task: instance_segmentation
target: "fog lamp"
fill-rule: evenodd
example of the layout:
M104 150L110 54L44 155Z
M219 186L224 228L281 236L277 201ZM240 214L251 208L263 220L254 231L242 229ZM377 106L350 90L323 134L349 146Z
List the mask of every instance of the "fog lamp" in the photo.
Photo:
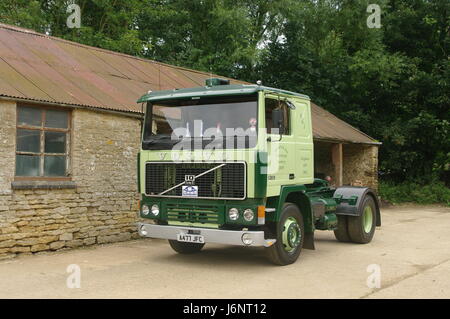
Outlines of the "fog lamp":
M253 244L253 240L250 234L246 233L244 233L241 238L243 243L245 244L243 245L249 245Z
M141 235L145 236L149 233L145 230L145 226L141 226L140 231Z

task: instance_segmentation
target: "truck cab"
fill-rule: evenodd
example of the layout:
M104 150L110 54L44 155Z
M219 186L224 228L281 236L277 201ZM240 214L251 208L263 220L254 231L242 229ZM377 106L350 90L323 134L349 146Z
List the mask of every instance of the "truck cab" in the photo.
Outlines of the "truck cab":
M379 206L375 191L364 187L330 187L327 181L314 178L314 150L309 96L255 84L232 85L224 79L208 79L204 87L149 92L139 99L138 103L147 103L143 124L141 150L138 155L138 186L141 197L139 214L143 222L138 223L139 234L144 237L167 239L174 250L181 254L197 253L208 243L264 247L271 261L279 265L291 264L297 260L303 248L314 249L314 230L333 230L338 240L367 243L372 240L376 226L381 224Z

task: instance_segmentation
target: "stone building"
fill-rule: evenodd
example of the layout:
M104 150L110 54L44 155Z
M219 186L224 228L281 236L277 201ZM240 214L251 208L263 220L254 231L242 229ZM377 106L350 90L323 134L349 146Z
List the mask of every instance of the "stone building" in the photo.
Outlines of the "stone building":
M210 74L168 65L79 44L0 23L0 259L25 254L127 240L138 237L134 224L137 217L136 157L139 147L142 106L135 103L138 97L149 90L202 86ZM313 104L313 122L316 145L316 165L318 173L332 176L335 184L349 184L362 183L377 188L377 142ZM234 79L232 83L243 83Z
M345 185L364 186L368 186L376 190L378 189L378 147L382 144L375 140L323 109L313 103L311 104L312 114L312 121L314 140L315 174L319 177L324 175L332 178L332 184L336 186Z

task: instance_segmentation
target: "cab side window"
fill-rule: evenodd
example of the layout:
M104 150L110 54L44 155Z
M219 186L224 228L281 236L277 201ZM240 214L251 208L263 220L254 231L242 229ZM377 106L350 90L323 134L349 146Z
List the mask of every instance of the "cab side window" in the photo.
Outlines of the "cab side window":
M280 109L284 115L284 131L279 133L283 135L290 135L290 109L285 101L276 99L266 98L265 101L265 109L266 127L269 133L273 133L277 132L276 129L278 129L277 125L274 126L272 115L273 110Z

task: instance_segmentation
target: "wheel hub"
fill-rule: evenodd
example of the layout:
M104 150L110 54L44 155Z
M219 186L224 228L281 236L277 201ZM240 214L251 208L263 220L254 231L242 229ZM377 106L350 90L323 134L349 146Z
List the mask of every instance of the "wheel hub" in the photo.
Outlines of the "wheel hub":
M363 223L364 231L369 234L372 228L373 220L373 214L371 206L367 206L364 208L363 215Z
M285 222L282 235L283 243L284 247L287 252L291 252L295 250L298 246L301 240L301 231L300 227L297 222L293 217L289 217Z

